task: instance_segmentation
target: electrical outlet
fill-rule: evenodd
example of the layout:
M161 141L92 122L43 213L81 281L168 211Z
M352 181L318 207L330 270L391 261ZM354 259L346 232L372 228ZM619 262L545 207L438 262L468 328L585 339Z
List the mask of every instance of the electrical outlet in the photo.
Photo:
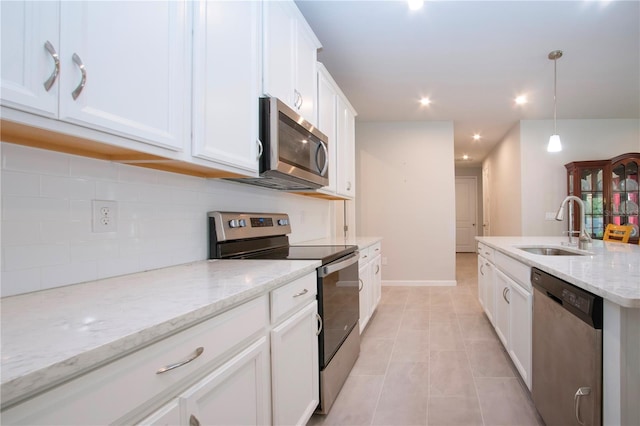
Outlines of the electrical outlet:
M92 229L94 233L113 232L117 231L117 205L116 201L108 200L92 200Z

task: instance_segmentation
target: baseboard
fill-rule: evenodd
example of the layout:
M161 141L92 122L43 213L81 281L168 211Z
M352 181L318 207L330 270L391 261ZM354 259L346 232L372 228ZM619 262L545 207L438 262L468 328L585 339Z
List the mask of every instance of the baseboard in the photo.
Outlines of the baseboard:
M382 280L382 286L387 286L391 287L398 286L423 287L438 286L457 286L457 280Z

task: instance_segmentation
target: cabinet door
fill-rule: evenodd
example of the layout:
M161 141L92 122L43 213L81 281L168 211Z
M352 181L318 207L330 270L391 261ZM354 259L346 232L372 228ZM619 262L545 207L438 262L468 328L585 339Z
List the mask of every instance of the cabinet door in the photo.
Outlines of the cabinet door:
M292 108L296 109L293 89L295 76L294 38L296 29L292 11L293 2L285 1L264 2L263 23L264 27L263 80L263 90L265 94L277 97Z
M337 159L336 150L337 147L336 142L336 118L336 101L337 97L335 88L325 68L321 67L318 72L318 129L328 137L329 165L328 174L329 184L322 189L331 193L336 193L336 163Z
M495 301L494 278L495 272L494 265L482 256L478 256L478 289L480 302L483 307L486 314L491 323L495 325Z
M531 389L531 358L532 336L532 294L514 282L510 287L509 297L510 303L509 317L510 333L509 343L510 341L509 353L515 365L528 388Z
M338 152L337 169L337 190L338 194L348 197L355 197L355 115L344 99L338 96L337 103L337 124L338 128L337 147Z
M275 328L271 333L272 341L272 394L273 424L280 425L295 425L306 424L313 413L319 402L319 367L317 330L318 326L317 315L317 302L314 301Z
M60 35L61 69L59 112L61 120L146 142L155 145L179 151L190 138L190 104L188 95L190 88L190 20L187 1L121 2L90 1L76 2L63 1L61 5ZM82 88L83 72L86 78Z
M56 117L58 105L58 81L59 75L55 78L56 64L53 56L60 53L59 30L59 2L11 1L0 1L1 35L0 76L1 80L0 93L2 105L49 117ZM49 89L45 89L45 83L51 78ZM48 41L50 43L49 52L45 46Z
M195 156L210 160L244 174L252 175L258 172L257 148L258 132L258 100L260 93L260 33L261 3L249 1L227 2L214 2L202 1L196 5L194 24L193 135L193 152Z
M509 324L510 296L511 288L510 280L506 275L496 268L494 277L495 281L495 300L496 304L495 308L494 325L497 334L507 351L510 349L509 340Z
M138 425L143 426L170 426L179 425L182 417L180 411L179 399L174 399L140 422Z
M307 33L304 23L297 21L296 56L296 79L295 88L299 95L298 106L299 113L308 121L315 125L318 123L317 110L317 48L312 35Z
M184 417L181 424L222 425L262 425L271 424L269 404L270 399L269 386L269 350L266 337L263 337L189 389L179 397Z
M381 256L379 255L372 260L372 272L371 270L372 278L372 306L371 310L373 314L378 305L381 298Z
M360 312L359 317L360 331L361 335L368 323L372 313L371 309L372 305L371 263L366 259L362 259L363 262L368 261L360 267L359 272L360 287L359 304L359 308Z

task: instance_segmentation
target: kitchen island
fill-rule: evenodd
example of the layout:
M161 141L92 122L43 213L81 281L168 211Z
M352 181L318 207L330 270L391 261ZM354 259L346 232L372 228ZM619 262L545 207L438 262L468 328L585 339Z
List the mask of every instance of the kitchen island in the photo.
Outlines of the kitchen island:
M293 281L313 274L311 280L315 288L315 271L320 261L254 260L209 260L15 296L1 299L2 337L1 392L3 409L30 397L183 331L205 321L222 315L250 301L260 298L266 299L269 292Z
M603 298L603 425L640 424L640 408L637 403L640 399L640 246L636 245L594 240L590 249L581 251L564 246L567 237L477 237L478 241L494 250L529 267L535 267ZM576 251L577 256L548 256L529 253L519 248L550 246Z

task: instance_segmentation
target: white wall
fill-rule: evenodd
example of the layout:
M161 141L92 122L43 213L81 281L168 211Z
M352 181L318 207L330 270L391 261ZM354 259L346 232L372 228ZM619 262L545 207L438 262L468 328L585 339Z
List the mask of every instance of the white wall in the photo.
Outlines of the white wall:
M489 169L490 216L488 220L491 236L498 236L521 235L522 224L521 219L521 170L520 125L518 124L511 129L506 136L491 152L482 165Z
M358 188L356 210L358 236L383 236L383 256L387 258L387 264L383 268L383 280L385 285L439 285L455 283L455 191L453 134L453 122L356 122L356 155Z
M532 236L543 235L561 235L568 227L567 222L549 221L545 220L545 212L556 212L567 193L567 177L564 165L573 161L596 160L605 160L629 152L640 152L640 120L628 119L592 119L588 120L558 120L558 132L561 137L563 150L557 153L548 153L546 149L547 141L553 130L553 120L526 120L520 122L520 137L522 168L521 184L522 192L522 235Z
M1 182L2 186L1 231L2 253L1 295L5 296L206 259L208 255L207 212L213 210L271 212L284 212L290 214L292 229L291 242L330 237L333 233L333 202L218 180L209 180L3 143L1 147L2 167ZM117 200L118 231L113 233L91 233L91 203L93 199Z
M546 147L553 128L553 120L523 120L509 132L505 138L494 148L484 162L482 167L488 167L490 172L491 216L491 235L524 235L529 236L560 235L568 227L567 223L553 220L545 220L545 213L555 213L566 194L566 170L564 165L573 161L604 160L629 152L640 152L640 119L589 119L585 120L558 120L558 132L562 138L563 150L558 153L547 153Z

